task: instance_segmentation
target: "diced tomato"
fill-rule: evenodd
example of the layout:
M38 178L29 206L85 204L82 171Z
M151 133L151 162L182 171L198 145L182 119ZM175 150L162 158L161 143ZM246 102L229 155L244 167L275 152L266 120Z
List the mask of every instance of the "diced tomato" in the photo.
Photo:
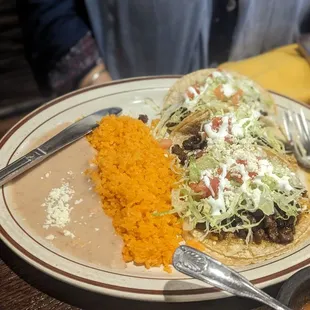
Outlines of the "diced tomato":
M159 146L164 149L166 150L170 148L172 145L172 140L170 139L163 139L159 141Z
M258 174L255 172L249 172L248 174L250 178L255 178Z
M200 198L205 198L211 196L211 192L209 188L207 187L203 181L198 182L200 183L193 183L189 184L190 188L195 192L197 193L201 193L202 197Z
M200 183L193 183L189 184L189 185L194 192L203 194L202 195L202 198L206 198L211 196L212 195L211 190L207 187L203 181L198 182ZM216 198L217 194L218 195L219 182L219 178L215 177L216 178L210 179L210 186L212 189Z
M220 101L224 101L226 98L223 92L222 91L222 85L219 85L218 87L214 89L214 93L217 99L222 100Z
M214 178L210 180L210 185L213 190L213 191L215 195L216 198L218 195L219 188L219 184L220 182L218 177L214 177Z
M226 176L227 179L229 180L233 180L241 184L243 184L243 180L241 174L235 174L237 173L231 174L231 172L228 172Z
M200 94L200 88L198 84L196 84L192 87L196 90L197 94Z
M236 162L238 164L247 165L247 160L237 159Z
M222 117L214 117L212 120L212 129L215 131L219 131L219 129L223 122Z
M194 100L194 94L188 90L186 92L187 97L192 100L193 98Z
M225 136L224 140L226 140L224 141L230 144L234 143L233 142L233 137L231 136Z
M231 100L234 105L238 105L239 103L240 98L243 94L243 91L239 88L235 94L231 97Z

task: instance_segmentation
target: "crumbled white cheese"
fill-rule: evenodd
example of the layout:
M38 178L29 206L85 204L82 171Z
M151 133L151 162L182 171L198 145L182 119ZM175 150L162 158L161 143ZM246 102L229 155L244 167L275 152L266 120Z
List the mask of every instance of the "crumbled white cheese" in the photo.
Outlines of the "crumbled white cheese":
M71 170L66 173L69 175L73 175L73 172Z
M64 230L63 232L64 236L74 238L75 236L73 233L67 230Z
M75 200L74 204L77 205L81 203L82 201L83 203L83 199L77 199L79 200Z
M56 237L52 234L49 234L49 235L45 237L45 239L50 240L54 240L55 238Z
M95 228L95 231L99 231L99 228Z
M46 208L47 216L43 227L47 229L49 226L53 226L63 228L70 220L70 213L72 209L69 203L73 196L74 190L70 188L68 183L64 183L58 188L53 188L50 192L44 203L41 205Z

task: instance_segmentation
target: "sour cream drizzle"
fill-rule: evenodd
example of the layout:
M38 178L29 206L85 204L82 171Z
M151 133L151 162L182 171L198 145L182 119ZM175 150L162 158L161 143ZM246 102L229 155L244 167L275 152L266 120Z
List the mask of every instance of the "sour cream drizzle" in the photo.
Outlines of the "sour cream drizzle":
M202 176L201 178L212 194L212 196L206 198L212 209L211 215L218 215L229 210L230 205L227 205L227 200L225 200L225 196L232 194L233 188L231 181L227 179L228 172L230 172L234 175L238 175L242 183L240 189L248 198L252 200L255 208L259 206L262 192L259 188L251 189L249 182L259 185L262 185L262 177L267 176L273 178L277 183L280 190L288 192L294 189L289 182L290 177L286 176L280 177L274 173L274 168L268 159L259 159L248 151L245 155L252 163L251 167L258 167L253 171L249 171L247 162L242 163L238 160L234 158L228 158L225 164L220 165L221 173L217 176L215 176L216 172L209 170L202 171ZM215 177L219 178L219 184L217 197L216 198L213 189L210 184L210 180ZM251 177L249 173L256 173ZM252 164L255 160L255 165Z

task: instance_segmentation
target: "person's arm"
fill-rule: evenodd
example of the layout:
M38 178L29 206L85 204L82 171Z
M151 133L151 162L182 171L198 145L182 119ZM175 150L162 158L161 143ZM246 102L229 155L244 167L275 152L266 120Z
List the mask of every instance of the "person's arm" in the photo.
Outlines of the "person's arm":
M18 13L23 30L26 55L32 69L35 77L41 89L51 91L59 95L79 87L102 81L105 76L108 81L110 77L106 71L103 62L101 58L95 41L92 36L86 20L82 18L79 14L74 0L17 0L17 7ZM100 79L93 80L93 77L99 75L95 73L100 73ZM91 76L88 75L93 72Z

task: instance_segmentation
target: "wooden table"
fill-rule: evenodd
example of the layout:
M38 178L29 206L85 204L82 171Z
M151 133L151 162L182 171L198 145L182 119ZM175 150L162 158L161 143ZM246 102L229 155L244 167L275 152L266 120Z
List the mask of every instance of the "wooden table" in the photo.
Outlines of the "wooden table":
M124 300L86 291L57 280L41 272L25 262L15 254L1 241L0 246L1 259L0 257L0 310L36 310L43 309L54 310L97 309L112 310L128 308L138 310L146 309L149 310L186 310L194 308L197 310L227 310L225 309L234 310L252 309L259 306L256 302L239 298L227 298L220 301L216 301L176 304L165 304L142 302L128 300ZM276 295L280 285L268 288L267 292L273 295Z

